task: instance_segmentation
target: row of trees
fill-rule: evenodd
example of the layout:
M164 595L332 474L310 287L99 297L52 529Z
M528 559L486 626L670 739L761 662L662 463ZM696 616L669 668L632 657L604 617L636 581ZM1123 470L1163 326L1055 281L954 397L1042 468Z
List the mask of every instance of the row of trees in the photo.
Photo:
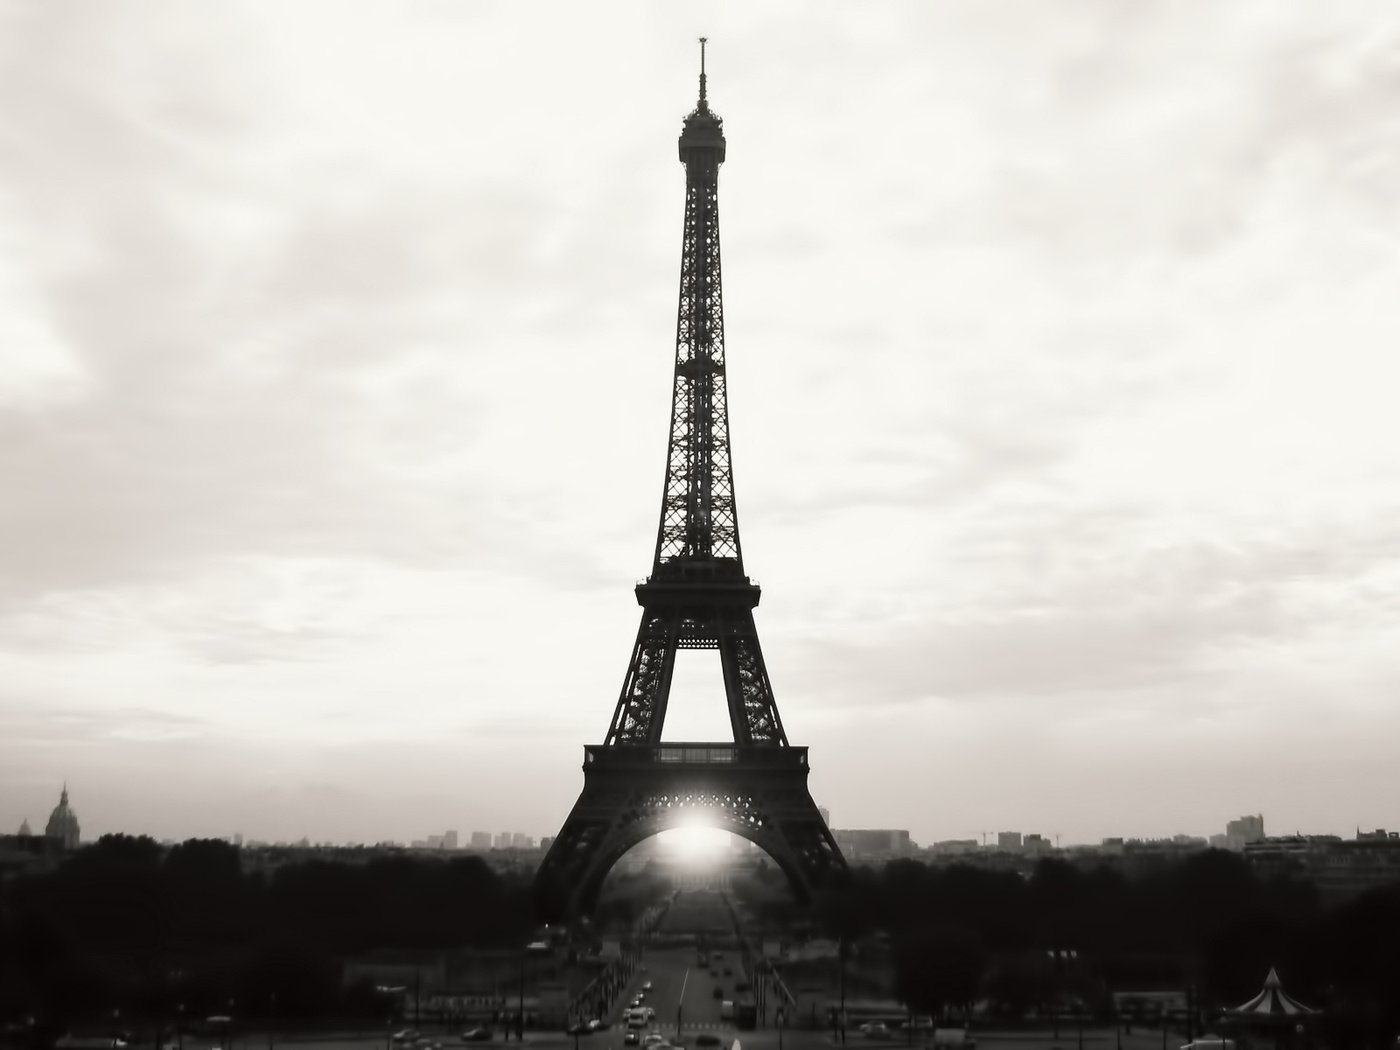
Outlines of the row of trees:
M387 1005L371 988L342 990L340 957L381 947L420 949L520 947L533 929L529 880L503 877L473 856L442 861L397 857L338 863L319 861L288 864L265 874L243 872L237 849L219 840L193 840L166 850L151 839L108 835L47 873L0 884L0 1018L35 1016L57 1023L118 1012L127 1017L195 1017L231 1012L230 1000L244 1013L290 1017L353 1013L381 1017Z
M1333 907L1325 907L1311 883L1297 879L1259 876L1240 856L1222 851L1207 851L1134 877L1107 866L1086 870L1058 860L1043 860L1029 876L962 866L935 867L899 860L879 869L858 869L824 893L817 918L823 930L847 943L885 946L900 997L924 1013L964 1010L979 999L1008 1014L1080 1006L1107 1016L1114 992L1151 989L1189 991L1203 1017L1238 1004L1258 991L1271 965L1277 967L1291 991L1306 1002L1328 1008L1330 1031L1337 1045L1392 1044L1400 1030L1400 886L1385 887Z
M935 868L906 860L855 872L825 890L812 916L795 912L777 871L762 872L736 887L752 911L790 929L803 923L861 949L854 976L874 958L887 965L904 999L923 1012L938 1013L988 999L1009 1013L1053 1009L1075 1001L1105 1011L1115 990L1189 988L1206 1011L1238 1003L1257 990L1270 965L1278 966L1291 991L1372 1036L1400 1031L1400 887L1377 891L1329 909L1305 881L1260 878L1236 855L1210 851L1133 878L1110 868L1087 870L1045 860L1029 876L964 867ZM294 863L263 873L245 873L238 852L224 842L195 840L166 850L149 839L109 835L50 872L0 883L0 1019L88 1017L113 1010L149 1017L231 1012L297 1017L340 1015L382 1016L386 1005L372 988L341 988L341 958L385 946L408 949L520 948L535 929L529 878L500 875L475 857L444 860L401 857ZM624 928L665 889L653 875L610 880L597 917Z

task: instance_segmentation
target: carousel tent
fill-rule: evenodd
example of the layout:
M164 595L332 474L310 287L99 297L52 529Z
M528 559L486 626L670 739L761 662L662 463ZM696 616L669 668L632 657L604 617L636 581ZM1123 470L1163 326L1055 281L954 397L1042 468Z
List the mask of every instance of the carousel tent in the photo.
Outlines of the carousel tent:
M1317 1012L1301 1003L1291 997L1282 989L1280 980L1275 969L1271 967L1261 991L1251 999L1229 1011L1229 1015L1243 1019L1262 1019L1309 1015Z

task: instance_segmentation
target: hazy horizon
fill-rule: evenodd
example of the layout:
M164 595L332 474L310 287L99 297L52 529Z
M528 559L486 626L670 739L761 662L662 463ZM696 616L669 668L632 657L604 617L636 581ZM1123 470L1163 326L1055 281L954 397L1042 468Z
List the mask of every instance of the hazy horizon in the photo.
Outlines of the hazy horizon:
M1015 829L1074 841L1214 833L1240 814L1262 813L1270 833L1343 833L1398 824L1396 617L1400 604L1399 301L1400 11L1361 2L1293 12L1266 4L1063 2L1038 5L578 5L45 3L0 12L0 231L0 830L42 826L66 779L85 833L376 841L472 829L554 835L579 794L583 744L600 742L617 698L640 614L630 588L651 566L664 463L684 184L675 141L696 97L697 35L708 35L709 96L729 139L720 193L734 475L747 571L764 586L756 623L789 740L811 749L811 793L838 827L906 827L920 843ZM681 654L666 738L728 737L716 653Z

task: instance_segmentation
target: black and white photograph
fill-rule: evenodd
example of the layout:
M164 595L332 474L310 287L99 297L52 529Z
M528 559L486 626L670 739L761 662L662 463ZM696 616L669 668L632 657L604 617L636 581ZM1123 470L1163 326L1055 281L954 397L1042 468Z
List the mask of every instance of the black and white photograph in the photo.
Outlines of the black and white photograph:
M697 1050L1400 1050L1400 5L1359 0L824 0L0 0L0 1050Z

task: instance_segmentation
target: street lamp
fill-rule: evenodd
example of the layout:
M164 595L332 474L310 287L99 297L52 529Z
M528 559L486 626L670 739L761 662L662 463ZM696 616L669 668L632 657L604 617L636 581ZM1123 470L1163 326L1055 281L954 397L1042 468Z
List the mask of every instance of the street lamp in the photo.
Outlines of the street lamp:
M528 945L521 948L518 1000L518 1010L516 1020L516 1033L518 1042L523 1042L524 1012L524 993L526 961L528 949Z

